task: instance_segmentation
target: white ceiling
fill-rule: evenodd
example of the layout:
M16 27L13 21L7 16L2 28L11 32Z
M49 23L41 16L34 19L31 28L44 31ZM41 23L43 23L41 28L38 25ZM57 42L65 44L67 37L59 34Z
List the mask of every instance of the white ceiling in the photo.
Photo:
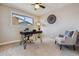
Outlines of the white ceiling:
M41 8L35 11L34 8L33 4L32 6L31 3L5 3L2 5L6 5L13 8L19 9L32 14L35 15L40 16L47 13L51 11L53 11L57 9L65 6L69 4L67 3L43 3L44 7L45 6L47 7L44 9Z

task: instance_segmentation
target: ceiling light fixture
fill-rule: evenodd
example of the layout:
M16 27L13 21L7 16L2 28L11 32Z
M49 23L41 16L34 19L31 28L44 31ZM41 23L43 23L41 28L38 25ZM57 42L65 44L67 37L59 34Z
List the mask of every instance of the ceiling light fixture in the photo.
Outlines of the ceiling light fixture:
M37 4L34 5L35 10L39 9L41 7Z
M35 4L31 4L33 5L35 10L39 9L40 8L45 9L45 6L41 3L33 3Z

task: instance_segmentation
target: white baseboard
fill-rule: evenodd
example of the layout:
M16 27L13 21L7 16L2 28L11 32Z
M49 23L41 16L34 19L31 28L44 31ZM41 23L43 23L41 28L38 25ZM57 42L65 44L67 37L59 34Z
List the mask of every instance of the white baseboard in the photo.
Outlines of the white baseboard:
M2 45L5 45L15 43L22 41L20 40L16 40L14 41L6 42L0 43L0 47Z

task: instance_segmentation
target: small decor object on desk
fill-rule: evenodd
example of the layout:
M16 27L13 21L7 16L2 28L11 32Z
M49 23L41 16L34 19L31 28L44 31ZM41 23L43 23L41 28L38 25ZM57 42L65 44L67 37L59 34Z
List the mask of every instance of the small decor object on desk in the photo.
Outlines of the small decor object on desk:
M48 16L47 20L49 24L51 24L55 23L56 19L56 16L52 14Z

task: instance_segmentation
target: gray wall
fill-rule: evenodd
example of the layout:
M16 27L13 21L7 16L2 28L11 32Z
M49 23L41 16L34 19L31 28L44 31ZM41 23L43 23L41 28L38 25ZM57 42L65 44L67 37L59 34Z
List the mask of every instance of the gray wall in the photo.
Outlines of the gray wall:
M41 22L41 23L45 25L46 26L42 26L43 31L46 37L50 37L52 39L56 37L58 35L60 34L58 33L64 33L65 30L75 30L75 29L79 30L79 4L70 4L70 5L63 7L54 11L51 11L43 16L42 15ZM55 14L57 18L55 23L53 24L48 24L47 19L47 17L51 14Z
M24 11L14 9L1 5L0 6L0 43L13 41L20 40L20 38L19 31L20 31L27 27L32 28L33 26L32 25L26 26L18 25L14 25L10 22L12 22L11 13L13 11L23 15L29 16L35 19L35 16L29 14L24 12Z

